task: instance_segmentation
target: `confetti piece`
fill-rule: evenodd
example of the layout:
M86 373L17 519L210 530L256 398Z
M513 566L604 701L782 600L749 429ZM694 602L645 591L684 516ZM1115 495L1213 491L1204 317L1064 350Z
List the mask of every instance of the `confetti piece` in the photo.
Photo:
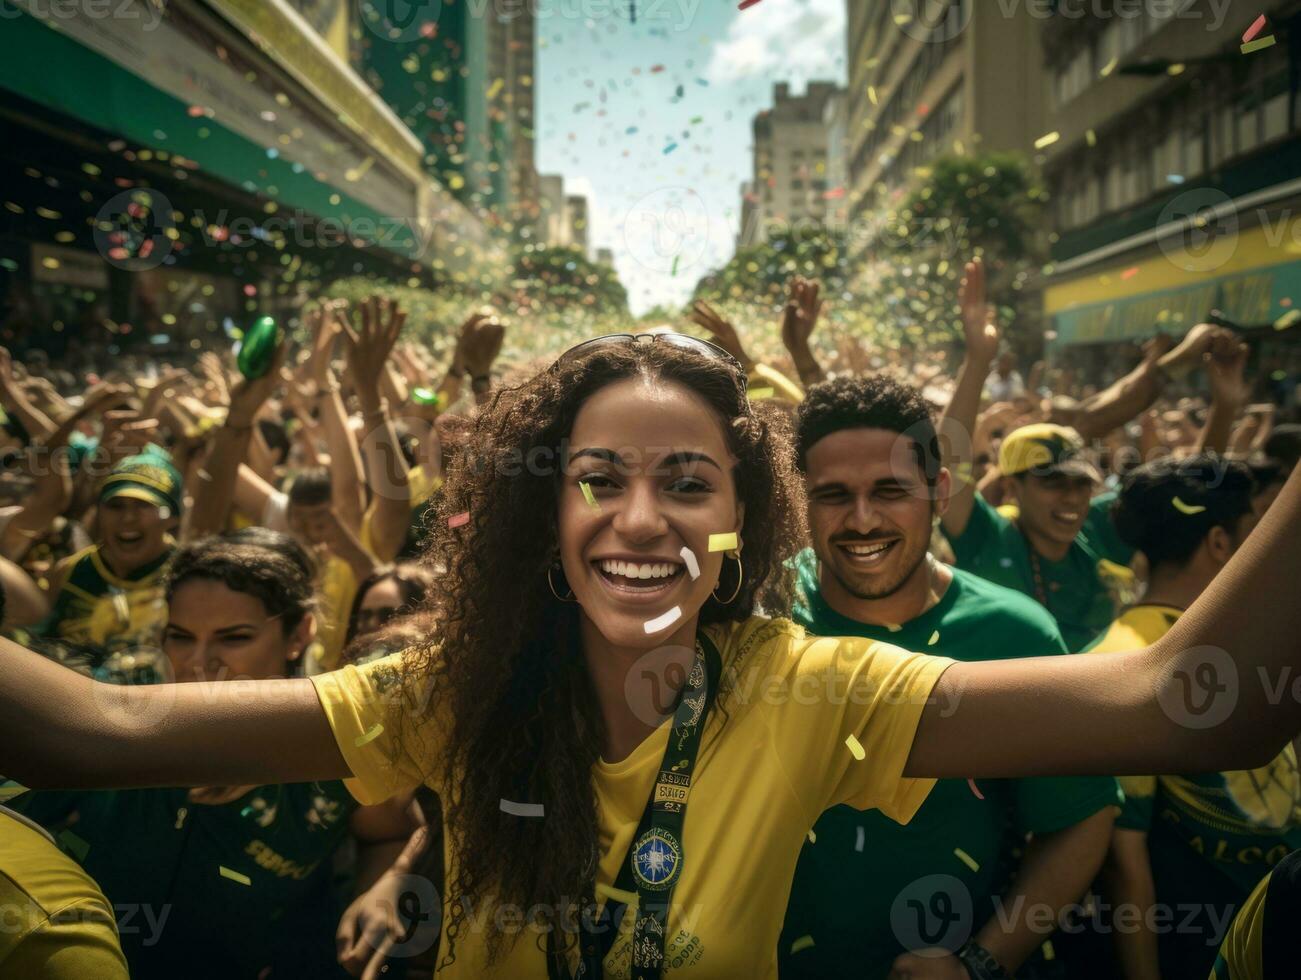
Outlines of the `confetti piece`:
M712 553L723 551L734 550L738 547L738 535L734 532L711 534L709 537L708 551Z
M1301 311L1293 309L1286 313L1273 323L1273 327L1276 331L1280 331L1288 329L1301 321Z
M1133 278L1139 274L1140 269L1137 267L1132 267L1122 272L1120 276L1122 280L1127 280Z
M1045 961L1052 961L1055 957L1055 952L1051 940L1043 942L1042 948Z
M678 270L679 265L680 255L674 257L671 273L672 276L676 277Z
M974 779L968 777L967 783L972 792L978 799L983 801L985 799L974 780Z
M219 866L219 871L221 876L246 886L251 886L251 879L247 876L227 868L223 866Z
M934 646L939 640L940 635L938 630L935 630L931 635L928 641L928 646Z
M468 511L448 518L448 527L454 529L462 526L468 523L470 519L470 514Z
M76 834L69 830L64 830L59 835L58 839L65 849L71 852L79 862L84 860L90 849L90 845Z
M693 551L689 548L684 546L681 550L680 553L687 567L689 575L693 581L700 577L700 572L697 559Z
M845 743L851 753L857 761L864 761L866 753L864 749L855 736L851 733L846 738Z
M816 844L816 835L814 831L810 829L807 834L808 839L810 843Z
M1267 19L1265 14L1258 15L1258 17L1243 35L1242 40L1244 44L1253 40L1266 25Z
M770 387L753 389L748 392L748 397L752 400L764 400L773 398L775 395L775 390Z
M1176 510L1185 515L1192 516L1206 512L1207 507L1198 505L1189 505L1184 502L1177 496L1173 498L1172 503Z
M1273 46L1276 42L1275 36L1270 35L1242 45L1241 50L1242 54L1250 54Z
M790 949L790 953L793 954L812 947L815 945L813 938L809 935L805 935L795 940Z
M954 855L965 864L974 872L978 872L980 866L969 854L959 847L954 849Z
M672 153L677 149L679 144L676 141L667 145L663 151L663 155L668 155Z
M598 512L600 511L600 505L596 500L589 484L585 482L580 481L579 485L585 500L591 509Z
M383 731L385 727L378 723L362 735L356 738L354 743L356 747L364 746L378 737Z
M865 836L864 827L860 826L857 829L857 836L856 840L855 851L860 853L864 850Z
M528 818L544 818L544 812L543 804L518 803L502 798L499 805L501 811L511 815Z
M633 910L639 907L639 898L636 893L620 889L598 882L595 886L595 895L599 898L605 898L622 904Z
M348 169L345 173L345 179L349 182L357 182L368 172L375 162L373 157L368 156L357 167Z
M1095 147L1097 143L1097 136L1095 130L1091 129L1088 129L1085 134L1086 142L1089 147Z
M680 606L676 606L661 616L645 622L644 627L646 634L652 634L666 629L674 624L681 618L682 614Z
M1054 131L1041 137L1034 142L1034 149L1040 150L1052 145L1060 140L1061 136L1060 131Z

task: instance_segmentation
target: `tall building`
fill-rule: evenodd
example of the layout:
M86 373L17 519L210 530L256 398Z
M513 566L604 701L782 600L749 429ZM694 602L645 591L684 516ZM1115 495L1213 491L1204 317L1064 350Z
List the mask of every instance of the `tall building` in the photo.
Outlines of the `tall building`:
M566 210L570 239L568 243L579 248L586 255L589 249L589 207L587 197L579 195L567 195L566 200Z
M547 246L562 246L570 244L571 238L569 218L564 191L563 177L559 175L538 175L538 193L539 213L537 221L539 241Z
M841 91L833 82L811 81L804 95L792 96L788 82L775 85L773 108L759 114L753 121L754 199L747 199L752 205L740 230L739 245L746 246L767 239L774 230L818 226L825 224L828 183L828 141L826 116L829 105Z
M536 17L531 4L522 4L520 12L511 22L509 45L509 68L505 107L510 117L512 144L510 152L512 192L516 229L519 236L539 240L540 234L539 177L536 166L536 95L535 82L536 60Z
M1293 223L1301 193L1301 2L1273 2L1231 6L1218 25L1206 5L1139 5L1136 16L1045 21L1042 41L1049 72L1055 142L1044 150L1043 170L1053 197L1055 234L1044 304L1049 318L1049 352L1087 365L1104 360L1115 343L1140 341L1159 332L1181 333L1217 309L1238 324L1257 331L1260 362L1295 376L1299 358L1296 331L1275 331L1273 325L1301 305L1301 237ZM1243 51L1243 36L1262 12L1268 17L1256 50Z
M1008 4L973 0L919 0L906 4L847 0L848 63L851 67L847 99L847 210L852 221L876 207L882 193L907 185L915 169L942 154L980 149L1032 152L1035 140L1045 132L1044 81L1037 4ZM904 10L917 12L911 19Z

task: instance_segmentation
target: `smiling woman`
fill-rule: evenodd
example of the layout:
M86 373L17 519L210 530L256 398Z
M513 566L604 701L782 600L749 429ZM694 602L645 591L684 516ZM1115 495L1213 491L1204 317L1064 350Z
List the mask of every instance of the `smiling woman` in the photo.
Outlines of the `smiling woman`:
M587 347L491 402L475 423L476 459L462 458L444 488L434 547L449 569L435 584L430 645L306 681L260 682L240 697L175 689L169 703L154 689L129 693L150 724L138 725L92 683L11 645L0 644L0 770L30 784L252 783L351 776L354 795L370 804L425 783L445 801L448 833L442 976L571 976L656 977L668 966L704 977L776 976L776 941L798 856L816 816L842 802L906 822L926 797L935 777L1130 772L1244 768L1273 755L1301 726L1301 704L1269 702L1267 692L1245 682L1233 690L1237 708L1215 730L1184 723L1177 698L1207 645L1229 650L1242 679L1294 667L1301 606L1285 597L1301 574L1301 474L1295 475L1269 514L1212 587L1159 644L1133 654L958 664L858 638L809 637L779 615L792 594L785 562L801 539L793 458L783 426L751 409L739 368L722 351L627 335ZM536 469L506 478L499 469L541 447L557 450L561 473ZM593 901L623 917L619 928L578 913Z

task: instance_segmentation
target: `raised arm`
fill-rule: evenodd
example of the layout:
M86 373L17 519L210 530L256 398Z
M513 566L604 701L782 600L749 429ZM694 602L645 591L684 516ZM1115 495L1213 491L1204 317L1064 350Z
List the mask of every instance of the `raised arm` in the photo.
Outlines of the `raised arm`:
M20 422L32 440L37 441L46 439L56 430L56 424L52 421L32 403L14 375L12 357L7 349L0 347L0 404Z
M729 352L741 365L747 375L752 371L755 365L745 348L734 325L719 314L714 308L704 301L696 301L693 305L690 317L692 321L706 330L711 336L714 342Z
M0 638L0 772L32 789L73 789L270 784L343 778L350 776L311 681L304 679L126 686L102 684Z
M789 298L783 313L781 336L785 347L791 355L801 381L806 389L825 380L825 373L813 354L809 341L818 321L824 303L819 297L820 285L817 281L796 277L789 284Z
M407 316L397 305L379 297L372 297L361 309L361 321L358 325L342 321L348 360L363 416L363 434L362 457L366 480L372 495L369 512L371 545L382 560L393 561L402 546L410 519L411 499L407 465L399 444L396 427L380 390L389 357Z
M342 304L331 302L315 313L320 318L316 325L316 338L311 355L310 366L316 387L316 403L331 459L332 502L340 517L356 531L360 530L364 510L363 473L360 450L347 421L347 414L338 382L334 379L330 363L330 353L344 313Z
M1131 653L953 664L944 672L922 716L906 769L909 775L944 777L1014 777L1053 774L1139 774L1250 769L1270 761L1301 729L1301 705L1287 685L1301 663L1301 604L1295 601L1296 582L1301 581L1301 471L1298 467L1262 521L1205 592L1156 645Z
M944 465L954 473L953 492L942 520L945 532L952 538L960 537L966 529L975 503L976 483L972 473L971 449L984 385L998 350L999 334L995 321L995 312L986 299L984 263L977 259L967 264L959 295L966 347L955 392L940 420L938 428Z
M1198 452L1211 451L1221 454L1227 453L1234 423L1247 400L1249 389L1244 380L1244 372L1249 353L1249 347L1232 336L1219 339L1213 346L1207 364L1207 372L1210 383L1212 398L1209 414L1195 446Z

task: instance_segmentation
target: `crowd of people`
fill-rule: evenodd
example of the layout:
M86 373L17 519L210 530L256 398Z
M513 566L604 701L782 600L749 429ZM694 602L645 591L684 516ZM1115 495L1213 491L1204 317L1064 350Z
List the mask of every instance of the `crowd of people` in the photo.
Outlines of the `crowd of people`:
M749 356L744 333L703 302L689 316L709 341L668 327L591 339L547 362L497 370L507 327L486 309L462 324L445 364L403 336L404 312L389 300L323 301L305 314L301 350L280 333L259 364L208 351L193 366L77 378L62 366L0 352L0 405L5 411L0 552L0 975L22 977L612 976L951 978L1254 978L1292 975L1301 841L1300 703L1289 683L1297 663L1301 437L1296 401L1248 374L1252 350L1233 329L1208 323L1151 341L1123 376L1089 390L1038 363L1023 373L1004 343L977 259L961 283L962 361L813 342L822 305L818 283L795 278L779 329L788 356L770 365Z

